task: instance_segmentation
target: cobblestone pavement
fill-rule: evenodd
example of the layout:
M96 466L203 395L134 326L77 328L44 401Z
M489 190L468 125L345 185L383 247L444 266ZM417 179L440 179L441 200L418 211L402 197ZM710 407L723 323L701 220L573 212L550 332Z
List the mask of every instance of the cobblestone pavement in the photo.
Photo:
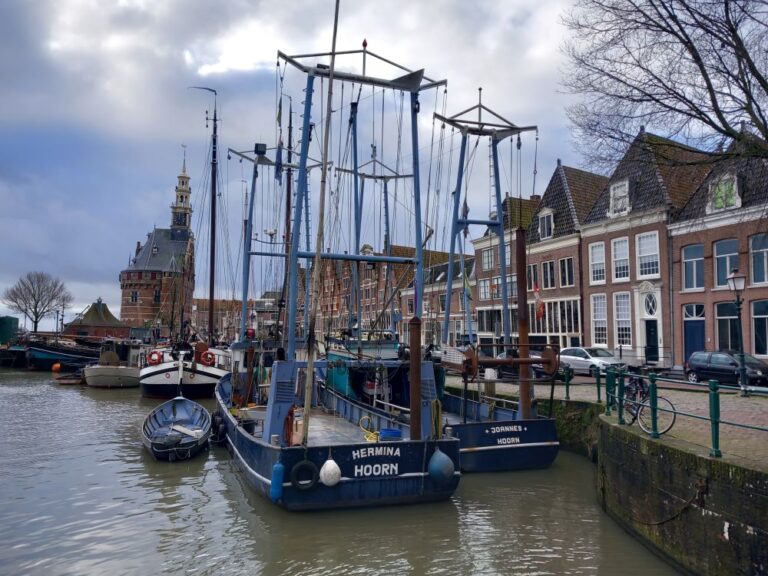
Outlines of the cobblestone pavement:
M754 430L728 425L726 421L768 428L768 395L755 395L744 397L733 391L721 391L720 398L721 413L720 444L722 459L746 467L768 472L768 431ZM675 442L680 448L694 452L700 456L709 457L712 442L710 422L689 415L709 418L709 395L705 388L696 388L683 384L659 384L659 394L672 402L677 412L677 419L672 429L661 437L660 442ZM569 391L571 400L597 402L597 393L594 381L586 378L576 378ZM518 395L518 384L496 383L497 394ZM535 395L543 400L550 397L550 384L535 384ZM566 386L557 383L554 392L555 399L564 399ZM461 387L461 379L449 375L447 385ZM616 413L614 409L610 420L618 426ZM605 405L605 387L601 386L601 397ZM643 435L642 430L635 424L630 427ZM470 388L475 389L477 385L469 384Z

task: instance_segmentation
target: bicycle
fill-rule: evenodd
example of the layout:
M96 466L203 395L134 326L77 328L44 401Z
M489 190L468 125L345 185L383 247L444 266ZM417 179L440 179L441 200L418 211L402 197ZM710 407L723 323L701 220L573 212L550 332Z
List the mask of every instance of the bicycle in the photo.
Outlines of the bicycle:
M624 391L623 409L625 422L630 425L637 421L641 429L648 434L652 434L652 427L649 386L641 376L632 375L627 382ZM657 396L657 430L660 435L670 431L676 420L676 413L674 405L665 397Z

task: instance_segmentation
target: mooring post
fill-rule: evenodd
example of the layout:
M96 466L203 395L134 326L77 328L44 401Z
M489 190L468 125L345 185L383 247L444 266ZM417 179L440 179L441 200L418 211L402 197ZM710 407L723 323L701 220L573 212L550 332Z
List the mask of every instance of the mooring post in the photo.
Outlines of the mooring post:
M602 402L601 399L601 373L598 369L596 376L596 384L597 398L597 402L598 404Z
M618 414L618 422L621 426L625 424L623 407L624 401L625 390L624 371L620 370L618 374L618 389L617 396L618 402L617 406Z
M658 403L657 386L656 382L657 378L657 373L651 373L649 377L649 392L651 415L652 430L651 435L652 438L659 438L658 425ZM641 409L639 405L637 409Z
M711 428L712 446L710 453L710 457L720 458L722 455L719 445L720 404L719 395L719 384L717 380L711 379L709 382L709 393L710 415Z
M570 395L569 391L571 379L571 372L569 368L565 368L565 382L564 380L565 387L565 394L564 399L566 400L570 400Z
M614 400L615 384L615 373L612 368L608 368L606 372L606 404L605 415L610 416Z
M418 317L414 316L409 322L410 362L410 440L421 440L421 321Z

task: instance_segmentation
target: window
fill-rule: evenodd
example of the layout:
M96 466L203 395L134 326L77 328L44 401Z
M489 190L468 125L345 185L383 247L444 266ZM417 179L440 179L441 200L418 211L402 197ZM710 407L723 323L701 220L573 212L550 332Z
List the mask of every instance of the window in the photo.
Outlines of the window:
M683 306L684 320L699 320L705 318L704 305L702 304L687 304Z
M659 261L658 232L653 232L636 235L638 263L638 277L641 278L659 275L660 266Z
M555 288L556 284L555 275L555 264L554 260L542 262L542 272L543 288L548 289Z
M509 242L505 243L505 261L508 268L511 264L511 245Z
M535 264L529 264L527 267L527 290L530 291L534 290L534 286L538 286L538 266Z
M768 300L752 301L753 332L754 336L752 352L758 355L768 355Z
M464 312L465 308L464 303L464 293L461 291L457 293L458 295L457 299L458 301L458 308L459 312Z
M629 211L629 184L627 179L612 185L610 189L610 207L609 216L617 216L627 214Z
M486 300L490 299L490 279L480 279L478 283L479 289L479 300Z
M154 291L154 299L153 297L154 303L160 303L161 301L161 290L158 288L157 287Z
M482 264L482 270L491 270L494 265L493 249L486 249L481 252Z
M594 284L605 283L605 262L604 245L603 241L598 243L589 244L590 272L590 283Z
M494 277L492 280L491 290L491 294L492 298L500 298L502 294L501 289L501 277Z
M616 345L631 345L631 321L630 298L630 293L618 293L614 294L614 312L616 335Z
M439 297L439 308L440 312L445 312L446 308L446 295L442 293Z
M607 344L607 315L606 294L595 294L591 296L592 325L593 345Z
M716 315L717 337L717 347L721 350L738 348L738 342L739 328L735 303L731 302L724 302L715 305Z
M414 299L408 299L407 302L407 308L408 314L414 314Z
M629 280L630 275L629 268L629 255L628 238L625 237L612 240L613 275L613 280Z
M750 246L752 270L752 283L759 284L768 283L768 234L764 233L750 237Z
M539 233L540 239L545 239L553 237L553 214L549 212L544 214L539 217Z
M560 275L560 286L563 287L573 286L574 284L573 257L568 257L570 258L559 259Z
M137 303L138 301L138 292L136 291L132 291L130 297L130 301L133 303Z
M733 174L726 174L711 183L709 191L709 200L706 207L706 213L710 213L739 207L741 206L741 200L738 193L736 176Z
M727 278L733 268L739 268L738 239L728 239L719 241L714 243L715 267L715 285L718 287L727 287Z
M683 290L691 290L704 288L704 253L702 244L697 244L684 247L682 250L683 270Z
M517 298L518 294L517 279L517 274L511 274L507 276L507 281L510 293L510 298Z

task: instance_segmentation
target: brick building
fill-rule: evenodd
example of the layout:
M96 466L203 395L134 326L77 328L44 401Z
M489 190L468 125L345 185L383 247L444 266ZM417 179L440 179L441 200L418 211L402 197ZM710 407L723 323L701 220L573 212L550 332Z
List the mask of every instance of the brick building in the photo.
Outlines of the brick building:
M132 327L159 330L160 337L168 337L179 332L180 322L191 317L195 279L195 247L194 236L190 228L192 209L190 201L190 181L184 162L175 191L175 200L171 207L171 228L156 228L148 234L145 243L137 242L135 252L127 268L120 272L119 278L122 293L120 315L122 322Z
M707 156L703 153L641 130L611 175L582 226L582 251L584 314L585 345L603 347L632 364L648 364L666 368L673 365L671 322L667 321L671 307L671 261L667 239L667 225L675 212L683 207L702 182L708 171Z
M671 323L674 335L674 362L682 365L695 350L738 349L738 323L734 295L728 288L727 277L734 267L746 276L741 329L744 336L744 351L764 358L768 357L768 166L764 158L734 158L714 163L712 170L669 227L675 307Z
M527 281L529 316L529 335L531 344L556 344L564 347L581 345L583 338L582 320L583 316L582 289L583 272L584 268L581 264L581 227L598 196L608 182L608 178L564 165L558 160L557 166L547 186L527 231ZM537 288L542 305L540 314L536 314L534 283Z

